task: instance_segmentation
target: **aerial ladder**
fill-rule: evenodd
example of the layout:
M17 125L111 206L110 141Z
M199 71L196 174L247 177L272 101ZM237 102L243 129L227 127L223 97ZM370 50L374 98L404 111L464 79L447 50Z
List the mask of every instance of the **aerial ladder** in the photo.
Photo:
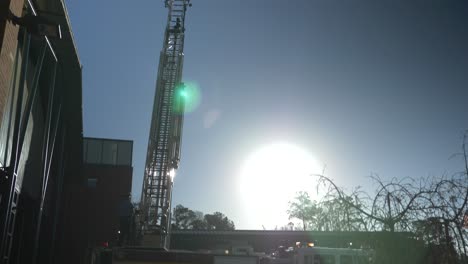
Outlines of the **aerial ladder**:
M160 56L154 101L144 174L140 206L142 242L144 246L169 248L169 237L171 225L171 206L173 179L179 165L184 109L184 85L181 81L184 55L185 17L187 9L191 5L190 0L165 0L165 6L168 10L167 24L165 30L163 46Z

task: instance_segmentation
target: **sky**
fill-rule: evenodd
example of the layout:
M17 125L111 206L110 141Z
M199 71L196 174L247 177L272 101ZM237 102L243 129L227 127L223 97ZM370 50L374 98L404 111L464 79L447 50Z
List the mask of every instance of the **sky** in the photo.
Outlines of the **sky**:
M352 0L264 0L248 1L194 0L186 18L185 57L183 72L183 81L197 83L200 91L200 104L185 116L181 163L174 182L173 205L179 204L207 213L221 211L233 220L238 229L270 229L288 224L285 208L293 188L315 189L311 181L273 166L284 163L287 168L296 167L305 168L304 161L294 164L294 160L309 160L313 168L309 171L322 171L325 166L325 174L347 190L357 186L372 190L368 175L377 174L383 179L410 177L423 178L454 173L462 169L461 159L452 155L460 152L463 133L468 127L468 2L452 0ZM120 0L66 0L76 44L83 67L83 112L85 136L134 140L132 193L134 202L140 199L142 181L158 64L167 14L163 1L151 0L128 1ZM296 154L258 157L257 153L273 153L269 146L282 146L306 154L295 159ZM260 178L255 175L274 171L287 175L283 177Z

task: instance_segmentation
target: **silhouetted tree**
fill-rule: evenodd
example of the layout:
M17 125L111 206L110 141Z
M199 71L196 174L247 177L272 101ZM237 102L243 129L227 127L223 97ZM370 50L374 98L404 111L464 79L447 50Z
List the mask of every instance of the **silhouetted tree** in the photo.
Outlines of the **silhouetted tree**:
M223 213L217 212L212 213L214 214L207 214L204 216L208 231L209 230L217 230L224 231L235 230L235 226L232 220L228 219Z
M174 208L173 213L173 229L176 230L192 229L194 220L196 220L196 216L194 211L193 211L188 208L181 205L178 205Z
M204 215L203 213L198 211L194 211L188 208L181 205L177 205L173 210L172 225L172 230L234 230L235 228L233 221L223 214L219 212Z
M208 226L206 221L203 219L195 219L192 223L192 229L195 230L208 230Z
M307 230L307 227L312 224L313 226L316 222L318 211L316 204L311 200L307 192L302 191L297 193L295 199L289 203L289 208L287 211L290 220L294 218L298 219L302 221L303 230Z

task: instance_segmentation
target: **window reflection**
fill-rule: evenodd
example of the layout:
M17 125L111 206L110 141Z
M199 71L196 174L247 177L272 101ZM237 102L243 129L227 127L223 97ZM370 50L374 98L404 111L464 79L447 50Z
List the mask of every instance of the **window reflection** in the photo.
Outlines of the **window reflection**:
M84 162L88 164L116 165L123 166L132 166L132 154L133 142L131 141L116 140L104 139L88 138L84 138L83 147Z

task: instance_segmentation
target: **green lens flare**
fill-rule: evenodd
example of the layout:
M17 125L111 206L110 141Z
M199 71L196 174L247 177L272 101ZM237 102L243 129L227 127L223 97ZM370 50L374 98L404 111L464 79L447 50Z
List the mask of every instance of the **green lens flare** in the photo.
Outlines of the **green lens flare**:
M174 111L177 113L189 113L195 111L198 106L199 106L201 97L199 88L197 84L192 82L186 82L176 88L175 92L174 105Z

